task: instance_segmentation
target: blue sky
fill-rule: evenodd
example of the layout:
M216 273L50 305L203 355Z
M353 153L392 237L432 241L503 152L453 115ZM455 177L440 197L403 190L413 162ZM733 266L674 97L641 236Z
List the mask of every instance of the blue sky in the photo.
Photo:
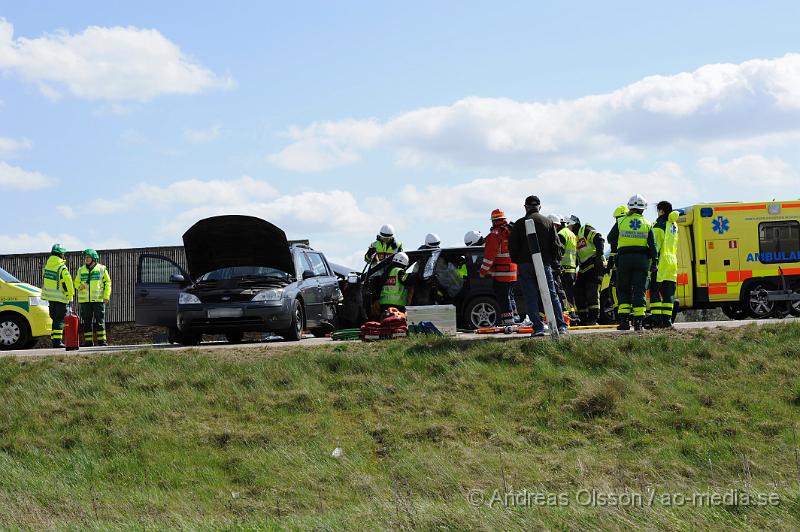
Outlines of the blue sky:
M431 230L447 244L458 244L467 229L486 229L490 210L500 206L517 218L525 195L539 193L547 213L574 214L606 231L613 208L635 192L677 203L800 197L800 38L800 3L668 2L656 7L643 2L487 3L257 2L226 5L197 2L82 2L0 3L0 193L3 207L0 253L43 251L57 240L76 248L174 244L196 219L219 213L251 213L278 223L290 237L305 237L336 260L354 266L382 223L393 223L406 247L417 247Z

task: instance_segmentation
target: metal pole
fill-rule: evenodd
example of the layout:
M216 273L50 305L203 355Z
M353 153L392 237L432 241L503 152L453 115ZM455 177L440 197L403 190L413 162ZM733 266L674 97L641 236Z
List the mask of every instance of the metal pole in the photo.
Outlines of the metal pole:
M558 326L551 298L546 276L539 243L534 222L530 219L526 219L525 224L527 239L532 258L538 286L545 312L549 325L551 337L555 339L559 338Z

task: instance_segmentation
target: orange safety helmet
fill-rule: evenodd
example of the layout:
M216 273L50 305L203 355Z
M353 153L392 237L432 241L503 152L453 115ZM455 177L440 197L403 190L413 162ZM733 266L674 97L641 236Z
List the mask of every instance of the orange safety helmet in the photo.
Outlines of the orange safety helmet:
M506 219L506 216L504 212L500 209L496 209L492 211L491 215L491 219L493 222L498 220L505 219Z

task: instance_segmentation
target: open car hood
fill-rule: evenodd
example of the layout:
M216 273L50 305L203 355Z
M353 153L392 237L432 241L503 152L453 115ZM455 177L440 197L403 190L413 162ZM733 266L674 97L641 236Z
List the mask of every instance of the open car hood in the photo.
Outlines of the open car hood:
M227 215L208 218L199 221L183 234L183 239L189 272L193 279L197 279L203 274L223 268L237 266L248 266L271 267L288 273L294 277L295 273L291 252L284 231L269 222L256 217L236 215Z

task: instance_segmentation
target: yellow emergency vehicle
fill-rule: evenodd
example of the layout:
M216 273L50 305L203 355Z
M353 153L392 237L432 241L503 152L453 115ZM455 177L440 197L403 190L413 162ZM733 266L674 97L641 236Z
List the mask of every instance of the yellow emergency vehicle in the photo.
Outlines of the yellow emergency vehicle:
M34 286L21 282L0 267L0 350L31 348L36 342L37 337L50 336L52 322L49 316L48 301L41 299L41 290Z
M682 309L720 307L731 319L782 317L788 312L800 316L800 301L775 301L774 291L782 289L781 270L790 291L800 292L800 200L787 200L749 203L716 203L702 204L680 209L677 290L676 296Z

